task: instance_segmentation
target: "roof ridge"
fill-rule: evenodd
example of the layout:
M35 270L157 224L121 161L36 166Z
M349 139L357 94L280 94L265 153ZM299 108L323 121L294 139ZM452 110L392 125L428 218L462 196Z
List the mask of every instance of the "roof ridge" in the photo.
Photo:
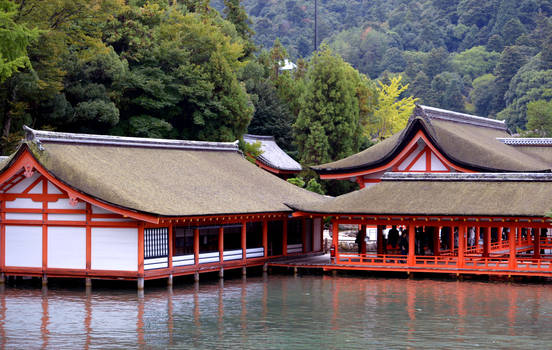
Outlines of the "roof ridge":
M244 134L243 137L245 138L247 137L253 139L264 140L275 141L275 137L271 135L262 135L248 134Z
M435 119L455 122L480 126L492 128L506 131L507 127L505 121L492 119L473 115L464 113L456 112L452 111L428 106L420 105L419 107L423 110L424 114L430 119Z
M105 145L131 147L158 148L173 149L207 150L214 151L231 151L235 152L239 151L238 145L238 141L230 142L215 142L203 141L181 140L146 138L131 137L104 135L60 132L35 130L25 125L23 128L25 132L25 139L39 144L47 142L56 143L67 143L84 144Z
M552 173L423 173L401 172L389 172L384 174L381 178L382 181L463 181L479 181L486 182L497 181L501 182L508 181L524 181L552 181Z
M512 137L510 138L497 138L497 140L507 145L552 145L552 138L534 138Z

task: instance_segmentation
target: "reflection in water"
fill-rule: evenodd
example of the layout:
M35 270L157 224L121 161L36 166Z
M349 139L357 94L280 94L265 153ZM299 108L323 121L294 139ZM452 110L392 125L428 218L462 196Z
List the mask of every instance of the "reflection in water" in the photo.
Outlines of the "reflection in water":
M484 348L548 348L552 340L552 335L547 331L552 319L552 296L547 285L420 280L380 279L354 277L266 276L151 289L142 294L132 290L88 289L38 289L0 286L0 349L19 348L85 348L238 348L242 349L275 348L309 349L314 347L333 348L463 348L477 346Z

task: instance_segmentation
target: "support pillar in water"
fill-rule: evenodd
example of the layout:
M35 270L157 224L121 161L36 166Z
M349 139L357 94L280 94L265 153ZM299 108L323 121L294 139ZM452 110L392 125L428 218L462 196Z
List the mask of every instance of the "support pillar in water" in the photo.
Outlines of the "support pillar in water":
M194 275L194 280L195 282L199 282L199 272L195 272Z
M47 286L48 283L48 279L46 274L44 274L42 278L42 286Z
M85 287L88 288L92 287L92 279L88 277L86 278L85 279Z
M174 285L173 284L173 275L171 274L169 274L167 281L167 285L170 286Z
M5 277L4 273L0 273L0 284L4 284L5 282Z
M222 266L219 271L219 278L222 279L224 278L224 269Z
M242 276L246 276L247 274L247 269L244 265L244 267L242 267Z
M137 279L137 289L139 290L143 290L144 288L144 277L143 279L142 277Z

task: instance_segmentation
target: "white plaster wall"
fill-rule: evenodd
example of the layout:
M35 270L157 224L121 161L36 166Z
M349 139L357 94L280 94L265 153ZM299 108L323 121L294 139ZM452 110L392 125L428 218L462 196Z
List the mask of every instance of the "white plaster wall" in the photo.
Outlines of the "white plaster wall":
M29 198L18 198L12 201L6 201L6 208L16 208L35 209L41 209L42 207L42 202L36 202Z
M48 228L48 245L47 249L48 253L47 257L48 263L48 267L56 268L86 269L86 228L82 227L60 227L52 226Z
M106 210L102 208L98 207L94 205L91 206L92 210L92 213L97 214L113 214L113 212Z
M419 142L416 146L416 150L411 153L398 167L398 170L403 171L407 168L414 159L424 148L425 147L425 143L423 142Z
M413 171L425 171L427 167L426 166L426 153L425 153L420 156L420 157L415 163L410 170Z
M6 266L21 267L42 267L42 226L15 226L7 225L5 233L6 246L5 250Z
M48 214L48 220L55 221L86 221L86 215L84 214Z
M10 189L7 193L20 193L22 192L35 181L39 178L40 174L39 173L35 171L33 175L31 177L27 178L26 178Z
M441 161L432 151L431 153L431 170L434 171L444 171L449 169L441 162Z
M84 202L80 201L74 206L71 205L69 199L67 198L63 198L59 199L55 202L49 202L48 204L48 208L51 209L67 209L80 210L84 210L86 209L86 205Z
M42 214L36 213L6 213L6 220L42 220Z
M92 269L103 270L137 271L138 262L138 228L92 228L92 248L91 265Z
M313 251L319 251L322 249L321 234L320 235L321 227L321 219L319 218L314 218L314 228L313 233L314 231L313 237L314 235L313 244Z
M43 192L43 181L44 180L40 181L27 193L32 194L42 194Z
M49 194L62 194L63 192L59 189L55 185L48 181L47 185L47 189Z

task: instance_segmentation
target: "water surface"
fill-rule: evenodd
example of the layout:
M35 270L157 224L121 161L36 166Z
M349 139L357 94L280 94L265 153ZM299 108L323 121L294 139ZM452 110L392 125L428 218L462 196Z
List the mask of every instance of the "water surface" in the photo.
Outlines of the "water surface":
M177 285L172 288L149 288L142 294L130 289L125 290L52 288L46 289L10 286L0 289L0 349L120 348L183 349L313 349L378 348L417 349L461 349L478 347L486 349L544 349L552 347L552 333L548 330L552 320L552 284L521 284L461 281L417 280L351 277L311 276L298 277L270 275L243 279L231 279L220 283L216 281Z

